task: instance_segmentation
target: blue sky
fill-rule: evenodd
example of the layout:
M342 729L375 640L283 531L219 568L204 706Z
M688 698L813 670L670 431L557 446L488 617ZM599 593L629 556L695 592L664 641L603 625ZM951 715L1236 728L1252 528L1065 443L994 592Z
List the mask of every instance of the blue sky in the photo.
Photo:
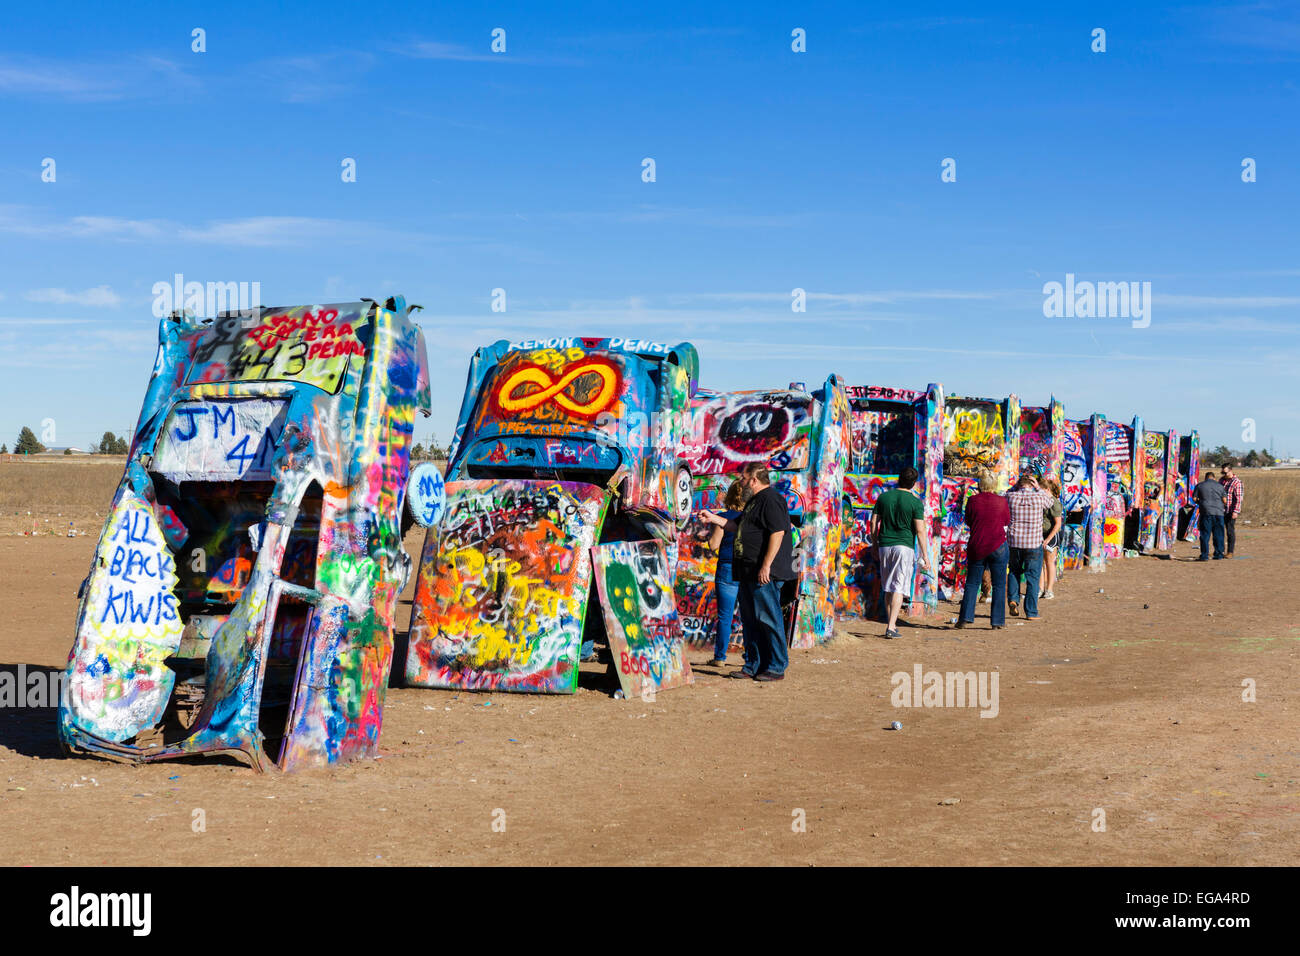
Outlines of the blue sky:
M155 352L151 286L182 272L188 281L260 281L264 305L289 305L401 294L422 306L434 385L434 416L419 432L450 436L471 351L495 339L577 334L694 341L701 353L702 385L722 389L818 382L834 370L853 383L919 388L935 380L957 394L1064 400L1069 417L1143 415L1149 427L1200 430L1204 444L1242 447L1242 419L1255 419L1258 446L1300 455L1300 259L1295 227L1300 196L1300 13L1294 5L1062 5L738 4L728 9L669 4L465 5L314 3L248 12L206 3L139 3L111 9L98 4L7 5L0 27L0 442L52 417L60 444L83 444L133 427ZM1126 318L1044 318L1042 284L1069 273L1081 280L1152 282L1152 324L1139 330ZM807 312L791 313L793 288L808 291ZM342 158L357 160L357 182L341 182ZM941 160L956 159L957 182L941 182ZM506 289L507 312L490 311L492 289ZM491 30L506 30L506 53L491 53ZM806 30L807 53L791 52L792 29ZM1241 182L1242 158L1256 160L1257 182ZM206 53L190 52L193 28L206 30ZM656 160L656 182L642 182L642 158ZM1091 52L1095 27L1106 29L1106 53ZM41 181L43 158L56 160L56 182Z

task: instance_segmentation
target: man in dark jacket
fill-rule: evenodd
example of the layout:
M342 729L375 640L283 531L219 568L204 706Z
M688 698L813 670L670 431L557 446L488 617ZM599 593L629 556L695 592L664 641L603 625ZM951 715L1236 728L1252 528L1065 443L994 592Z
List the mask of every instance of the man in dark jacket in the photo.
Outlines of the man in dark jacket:
M780 602L782 582L795 579L789 510L784 497L772 486L766 464L751 462L745 466L737 480L751 496L738 520L730 521L710 512L704 512L704 518L729 530L734 526L733 575L739 584L737 608L741 615L745 654L744 667L733 675L763 681L781 680L788 665L788 651Z
M1214 560L1224 558L1225 506L1227 498L1224 487L1216 480L1214 472L1206 471L1201 482L1194 487L1192 497L1200 509L1201 523L1199 535L1200 543L1200 556L1197 561L1210 561L1208 554L1211 533L1214 539Z

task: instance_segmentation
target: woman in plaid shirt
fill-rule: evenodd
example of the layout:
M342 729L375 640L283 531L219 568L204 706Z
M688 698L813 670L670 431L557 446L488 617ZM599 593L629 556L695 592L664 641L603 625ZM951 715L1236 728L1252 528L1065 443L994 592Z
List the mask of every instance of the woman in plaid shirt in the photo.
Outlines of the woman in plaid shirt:
M1044 540L1043 513L1052 506L1052 498L1040 488L1034 475L1027 473L1021 476L1015 487L1007 495L1011 518L1008 528L1008 542L1010 546L1008 602L1010 614L1018 616L1022 584L1025 588L1025 616L1028 621L1038 619L1038 599Z

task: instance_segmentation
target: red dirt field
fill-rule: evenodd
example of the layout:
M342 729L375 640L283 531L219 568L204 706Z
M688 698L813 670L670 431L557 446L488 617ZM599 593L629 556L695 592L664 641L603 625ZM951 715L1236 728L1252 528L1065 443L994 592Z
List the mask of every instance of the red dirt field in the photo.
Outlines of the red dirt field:
M1300 859L1300 717L1296 695L1300 600L1295 592L1300 529L1267 527L1239 530L1238 558L1192 564L1193 546L1180 542L1173 555L1116 561L1105 574L1068 574L1039 621L988 630L985 605L974 629L955 631L943 623L903 629L903 640L880 640L881 624L848 624L830 646L793 653L787 681L771 684L725 679L701 665L694 686L661 694L656 702L611 700L597 667L572 698L459 694L419 689L390 690L380 759L324 771L259 775L231 758L199 758L138 768L59 754L53 709L0 709L0 863L9 864L1002 864L1296 864ZM62 668L70 646L78 583L86 572L96 537L0 537L0 569L12 597L0 644L0 664ZM891 673L923 670L999 672L999 714L982 720L977 709L891 707ZM1256 704L1241 700L1246 678L1255 681ZM1106 832L1092 829L1097 807L1105 811ZM202 810L207 829L194 833L195 810ZM798 809L804 812L807 832L794 832Z

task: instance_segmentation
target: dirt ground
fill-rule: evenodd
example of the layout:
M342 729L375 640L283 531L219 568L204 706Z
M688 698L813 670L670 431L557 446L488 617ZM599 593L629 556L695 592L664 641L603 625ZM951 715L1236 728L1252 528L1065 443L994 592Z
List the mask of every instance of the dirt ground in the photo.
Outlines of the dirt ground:
M598 667L575 697L458 694L420 689L390 689L380 759L326 771L259 775L231 758L199 758L138 768L59 754L53 709L0 709L0 864L1193 864L1270 865L1300 863L1300 703L1297 699L1300 602L1296 589L1300 528L1240 529L1237 559L1193 564L1193 546L1179 542L1173 555L1116 561L1105 574L1070 573L1038 620L991 632L983 605L974 630L948 629L954 606L930 626L903 628L903 640L883 641L880 624L849 624L829 646L794 652L787 680L773 685L727 679L700 665L694 686L664 693L654 702L611 700ZM98 526L85 537L0 535L0 573L11 595L0 643L0 665L63 668L71 641L77 585L87 570ZM999 672L999 713L987 720L972 708L893 708L891 674L925 670ZM1242 702L1244 680L1254 680L1257 703ZM1093 831L1098 807L1105 812L1105 832ZM193 832L198 809L207 829Z

